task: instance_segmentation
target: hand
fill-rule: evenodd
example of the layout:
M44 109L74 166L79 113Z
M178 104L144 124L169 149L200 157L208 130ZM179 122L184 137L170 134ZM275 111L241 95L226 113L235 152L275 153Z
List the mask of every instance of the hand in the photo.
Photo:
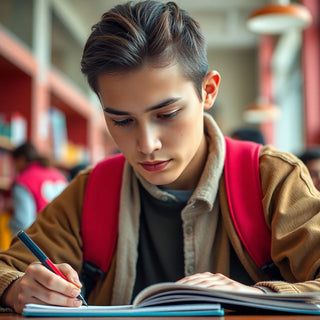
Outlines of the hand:
M209 287L221 290L228 290L241 292L254 293L260 293L264 292L260 289L255 287L249 286L243 284L233 280L219 273L215 274L208 272L204 273L199 273L189 276L188 276L176 282L178 283L182 283L196 285L205 287Z
M82 303L79 299L75 298L80 294L80 289L81 285L79 281L77 273L67 264L58 264L56 266L65 276L70 282L63 279L46 268L39 262L34 262L29 265L25 272L24 276L18 279L11 284L6 291L3 300L6 306L13 308L15 312L22 313L24 306L28 303L32 303L54 305L74 307L79 307Z

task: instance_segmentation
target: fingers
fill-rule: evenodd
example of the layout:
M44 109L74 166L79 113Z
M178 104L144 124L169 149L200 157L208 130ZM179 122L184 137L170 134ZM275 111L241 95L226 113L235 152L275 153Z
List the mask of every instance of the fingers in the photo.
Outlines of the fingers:
M22 313L24 306L28 303L33 303L51 305L56 305L72 307L77 307L81 306L82 302L76 298L78 295L79 289L76 289L73 294L73 297L69 297L55 291L49 290L45 287L39 282L30 281L27 277L22 277L20 280L18 292L14 304L14 310L19 313Z
M64 263L62 264L56 265L56 266L64 275L68 280L79 288L83 287L82 286L81 282L80 282L78 274L69 264Z
M30 264L25 273L25 274L29 279L33 279L35 283L34 282L33 287L34 291L37 287L37 283L41 289L47 289L50 291L54 291L63 295L70 297L75 297L79 295L80 291L79 286L75 286L74 284L69 282L47 269L39 263L35 262L35 263ZM56 265L62 273L64 273L61 269L61 265ZM71 267L68 268L65 264L62 269L71 269ZM70 270L69 273L73 274Z
M207 287L225 285L232 280L219 273L215 274L208 272L204 272L206 273L199 273L189 276L186 277L178 281L180 283L185 283L195 285L205 286Z
M17 280L8 288L6 298L6 304L12 307L18 313L22 313L25 304L30 303L34 303L54 305L74 307L79 307L83 302L76 298L80 293L79 286L65 280L44 267L44 266L37 262L34 262L28 266L23 277ZM67 279L79 279L75 276L76 272L69 266L65 264L63 265L56 265L62 273L66 275Z
M176 282L182 283L200 286L218 289L219 290L229 290L243 292L255 292L259 291L254 287L248 286L233 280L219 273L213 274L209 272L203 273L198 273L184 278Z

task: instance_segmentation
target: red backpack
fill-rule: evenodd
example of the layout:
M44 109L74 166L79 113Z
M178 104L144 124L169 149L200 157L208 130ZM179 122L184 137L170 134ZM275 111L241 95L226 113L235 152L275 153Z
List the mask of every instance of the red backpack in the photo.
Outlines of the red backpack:
M270 253L271 239L270 231L265 222L262 204L262 195L259 170L259 152L261 145L252 142L235 140L226 137L226 154L224 168L225 180L228 202L231 215L235 228L242 243L258 267L272 278L273 266ZM125 158L120 154L106 159L95 166L88 179L84 201L82 221L83 255L83 269L80 275L82 281L85 285L86 289L85 297L90 292L96 281L97 277L102 277L108 270L117 241L120 193L123 169Z

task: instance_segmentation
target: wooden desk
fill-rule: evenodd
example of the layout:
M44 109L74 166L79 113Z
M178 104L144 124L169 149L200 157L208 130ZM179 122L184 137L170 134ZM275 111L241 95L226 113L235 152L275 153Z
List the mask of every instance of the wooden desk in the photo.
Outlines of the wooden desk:
M81 320L86 319L99 320L103 319L106 320L110 319L125 320L151 320L149 319L158 320L187 320L224 320L306 320L320 320L320 315L313 316L303 315L246 315L226 314L225 316L205 317L159 317L151 318L147 317L143 318L129 317L118 317L114 318L110 317L74 317L61 317L57 318L41 317L23 317L19 315L15 314L5 313L0 313L0 320L54 320Z

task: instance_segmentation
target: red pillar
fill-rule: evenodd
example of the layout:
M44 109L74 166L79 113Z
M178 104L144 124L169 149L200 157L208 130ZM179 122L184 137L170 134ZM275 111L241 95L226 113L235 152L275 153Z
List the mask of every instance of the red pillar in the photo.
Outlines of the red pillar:
M261 41L259 47L259 70L260 80L259 78L260 86L260 96L268 103L273 103L272 73L271 66L272 57L274 48L273 36L269 35L261 35ZM274 128L273 121L268 121L270 122L265 122L261 124L261 131L262 131L266 141L269 144L274 144Z
M304 104L305 116L305 133L306 145L309 146L316 144L320 144L320 4L319 0L302 0L301 2L308 8L312 16L312 23L304 32L302 54L304 81L304 98L305 106Z

